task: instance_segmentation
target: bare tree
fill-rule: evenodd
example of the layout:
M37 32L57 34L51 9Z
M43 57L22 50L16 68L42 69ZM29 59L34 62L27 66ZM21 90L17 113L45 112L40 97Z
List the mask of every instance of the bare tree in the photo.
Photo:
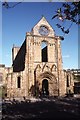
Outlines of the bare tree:
M24 1L25 0L20 1L22 2L16 2L14 5L14 2L12 6L10 6L9 2L3 2L2 6L3 6L8 9L11 8L13 8Z

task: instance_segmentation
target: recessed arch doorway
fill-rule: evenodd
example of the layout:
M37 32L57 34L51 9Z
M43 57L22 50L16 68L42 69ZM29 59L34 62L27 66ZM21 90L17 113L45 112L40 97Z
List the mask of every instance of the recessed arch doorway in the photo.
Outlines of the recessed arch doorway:
M42 84L42 94L45 95L49 95L49 84L47 79L43 79Z
M58 82L55 75L50 72L49 72L45 71L47 72L41 73L38 77L37 75L37 80L39 83L39 87L38 85L39 89L39 92L41 96L44 95L42 96L46 95L53 96L58 96ZM35 89L36 91L36 86Z

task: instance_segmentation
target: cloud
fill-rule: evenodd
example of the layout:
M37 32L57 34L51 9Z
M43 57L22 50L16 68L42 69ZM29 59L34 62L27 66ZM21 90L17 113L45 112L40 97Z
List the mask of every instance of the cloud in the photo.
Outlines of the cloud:
M70 58L70 55L64 55L61 57L66 58Z

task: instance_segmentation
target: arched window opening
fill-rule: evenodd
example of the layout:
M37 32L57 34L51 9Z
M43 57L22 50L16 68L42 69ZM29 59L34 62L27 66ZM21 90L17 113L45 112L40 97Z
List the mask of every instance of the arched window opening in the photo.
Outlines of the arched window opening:
M69 87L69 78L67 74L67 87Z
M41 52L42 58L42 62L48 62L48 58L47 51L47 42L45 41L44 40L41 44Z
M17 88L21 88L21 80L20 75L17 79Z

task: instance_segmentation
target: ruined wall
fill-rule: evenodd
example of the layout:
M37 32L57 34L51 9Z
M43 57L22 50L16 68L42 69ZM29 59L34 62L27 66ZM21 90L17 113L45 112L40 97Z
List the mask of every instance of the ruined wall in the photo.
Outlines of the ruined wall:
M26 70L28 74L29 88L30 89L33 85L34 87L37 81L41 84L39 85L42 86L42 79L47 79L48 79L49 83L50 82L51 79L53 81L52 84L53 87L51 87L50 83L49 85L50 87L50 92L51 90L55 92L50 93L52 92L49 93L52 95L64 95L66 92L65 88L65 84L63 72L62 61L61 49L61 45L60 41L62 41L58 38L55 38L54 32L52 28L44 18L42 18L42 20L37 23L39 24L36 24L32 30L32 33L27 33L26 38L27 45L26 50L27 48L26 61ZM47 26L49 30L49 34L46 36L41 36L39 33L39 27L43 24ZM43 41L47 42L47 61L44 62L42 61L42 57L45 58L45 55L43 57L42 52L43 50L45 54L46 49L45 50L43 49L42 51L41 46L41 45ZM51 74L52 74L52 76L55 76L55 80L54 77L51 78L53 79L47 78L46 73L43 78L40 77L40 73L42 75L47 72ZM38 66L40 66L41 71L36 71ZM55 86L55 82L56 80L56 84ZM36 77L35 75L36 73Z
M17 47L13 46L12 51L12 62L13 62L20 48L21 47Z
M21 72L18 72L14 73L16 72L8 74L7 79L7 97L15 98L13 97L17 98L15 97L21 97L28 96L28 91L27 82L27 78L25 72L26 71ZM18 89L18 77L20 77L20 86Z
M24 70L25 66L25 62L26 48L26 40L25 40L18 52L13 62L13 66L12 64L13 68L13 72L19 72Z
M7 75L7 96L10 97L27 97L36 93L31 93L34 91L35 92L37 89L42 92L43 86L43 81L46 80L48 84L49 94L51 96L64 96L67 92L67 91L71 90L72 93L73 91L73 80L71 74L63 71L62 61L61 48L61 42L60 38L55 36L54 31L44 17L42 17L42 18L33 28L31 32L27 32L26 35L25 41L24 41L15 58L12 65L13 69L12 72L8 69L6 69L10 71L6 71ZM46 37L46 35L42 36L39 32L39 29L41 25L47 26L47 28L49 29L49 33ZM47 47L42 50L42 43L44 40L47 44ZM66 87L67 83L67 73L68 75L70 80L70 84L69 87ZM45 52L47 51L46 61L42 61L42 57L44 60L45 56ZM19 84L18 86L18 81L20 82ZM42 53L42 52L44 52L43 56Z

